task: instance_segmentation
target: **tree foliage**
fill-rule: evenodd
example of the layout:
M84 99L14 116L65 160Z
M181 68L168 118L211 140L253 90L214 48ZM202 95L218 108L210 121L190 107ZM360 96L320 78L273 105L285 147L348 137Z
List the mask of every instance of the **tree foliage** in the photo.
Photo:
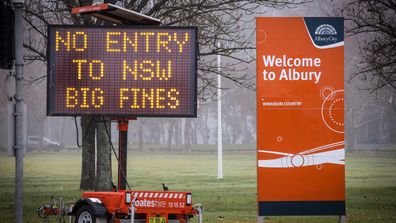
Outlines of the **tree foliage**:
M370 78L373 82L372 91L376 91L388 87L396 89L396 4L396 0L354 0L346 2L341 12L345 17L347 21L347 32L349 35L360 36L364 34L363 40L365 44L361 44L360 50L361 60L359 65L357 71L352 74L351 78L358 76L362 79Z

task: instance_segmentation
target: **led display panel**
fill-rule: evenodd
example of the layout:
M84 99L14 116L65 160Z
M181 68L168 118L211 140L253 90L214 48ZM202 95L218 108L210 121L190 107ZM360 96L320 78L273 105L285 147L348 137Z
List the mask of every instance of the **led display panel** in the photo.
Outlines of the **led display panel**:
M196 117L197 105L197 27L149 27L141 26L137 27L71 26L59 26L49 25L48 30L48 45L47 114L56 116L95 115L126 116L181 117Z

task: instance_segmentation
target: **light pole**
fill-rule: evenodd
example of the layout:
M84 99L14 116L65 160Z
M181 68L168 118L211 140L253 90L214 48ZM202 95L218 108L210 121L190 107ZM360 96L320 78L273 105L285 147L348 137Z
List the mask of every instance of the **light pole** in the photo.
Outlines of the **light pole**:
M217 58L217 68L218 72L217 85L217 112L218 112L217 116L218 124L217 122L218 136L218 141L217 145L218 153L218 179L223 179L223 165L222 136L222 116L221 97L221 74L220 76L221 68L221 57L218 53ZM220 47L220 44L217 45Z
M15 14L14 26L15 34L14 38L15 42L15 71L16 85L14 98L15 100L15 108L14 112L15 120L15 141L14 145L15 155L15 223L23 223L23 170L24 146L24 132L23 128L24 124L24 112L22 98L23 91L23 87L22 83L24 62L23 59L24 53L23 46L24 34L23 17L22 12L23 14L24 0L14 0Z

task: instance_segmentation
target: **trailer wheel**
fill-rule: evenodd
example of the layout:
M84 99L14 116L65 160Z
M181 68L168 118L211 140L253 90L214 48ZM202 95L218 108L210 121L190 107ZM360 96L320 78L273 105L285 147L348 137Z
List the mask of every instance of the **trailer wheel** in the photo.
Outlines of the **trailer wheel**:
M92 210L91 209L88 205L82 205L77 211L75 222L76 223L94 223L96 222L95 217Z
M95 216L93 211L91 207L88 205L82 205L77 211L76 217L75 219L75 223L106 223L107 221L108 220L104 217L99 217Z

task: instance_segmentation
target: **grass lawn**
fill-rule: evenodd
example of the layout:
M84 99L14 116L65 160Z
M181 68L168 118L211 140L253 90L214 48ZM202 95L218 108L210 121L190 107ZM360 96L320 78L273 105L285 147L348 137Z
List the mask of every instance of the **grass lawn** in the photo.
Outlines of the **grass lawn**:
M228 223L235 223L256 222L256 181L255 154L250 152L225 154L224 159L224 180L217 180L217 161L216 154L202 153L177 154L173 153L138 153L129 151L128 162L128 180L134 189L149 189L162 190L161 183L166 183L171 190L187 190L193 192L193 202L202 203L205 209L204 222L209 223L219 222ZM396 152L387 152L385 153L347 153L347 208L348 222L389 222L396 223ZM60 153L30 153L25 156L24 177L24 222L43 222L35 213L36 208L50 200L51 196L62 197L67 201L74 202L80 197L79 184L81 157L80 152L64 152ZM14 158L0 155L0 222L13 222L14 202ZM328 217L267 217L265 222L337 222L337 217L332 216ZM113 178L116 183L116 165L113 161Z

